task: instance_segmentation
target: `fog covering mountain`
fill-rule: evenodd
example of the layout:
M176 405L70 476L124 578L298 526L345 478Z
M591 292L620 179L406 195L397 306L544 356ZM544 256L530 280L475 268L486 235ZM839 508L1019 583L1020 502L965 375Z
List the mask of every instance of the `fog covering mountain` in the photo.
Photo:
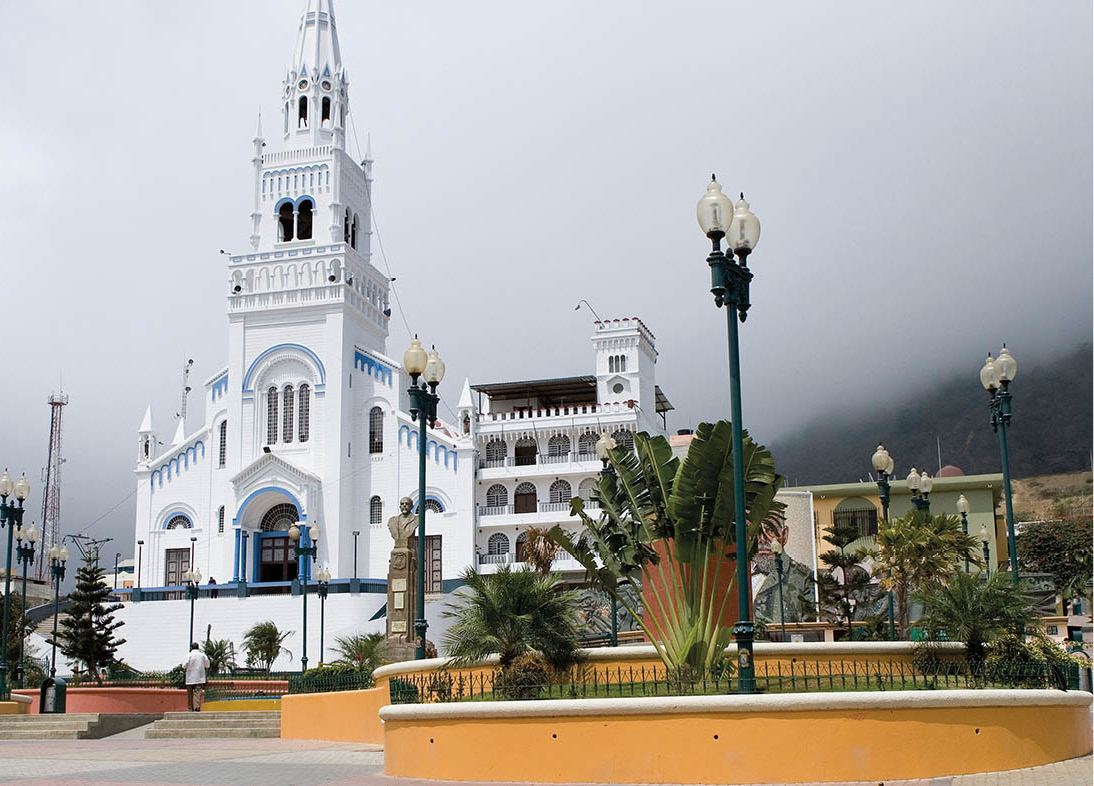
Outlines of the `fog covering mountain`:
M981 388L974 367L969 373L942 379L902 400L823 415L791 435L770 443L778 471L787 478L786 485L849 482L864 478L873 471L869 460L877 444L883 443L895 459L895 474L902 479L913 465L934 474L938 469L939 445L943 465L954 464L970 475L1001 471L998 437L989 426L988 394ZM1092 345L1085 342L1059 358L1041 363L1019 363L1019 370L1012 387L1013 417L1007 433L1012 474L1016 477L1081 470L1091 466L1092 432Z

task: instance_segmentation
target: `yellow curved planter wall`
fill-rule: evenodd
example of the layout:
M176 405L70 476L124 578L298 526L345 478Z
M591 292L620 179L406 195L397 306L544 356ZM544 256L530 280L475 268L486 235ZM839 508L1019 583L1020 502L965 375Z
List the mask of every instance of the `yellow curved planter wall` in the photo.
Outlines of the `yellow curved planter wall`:
M388 687L354 691L284 695L281 700L281 738L286 739L315 739L331 741L383 743L383 727L379 715L380 708L389 703Z
M1030 767L1091 753L1090 701L1081 705L948 706L866 707L843 709L673 712L666 714L604 714L550 716L554 702L543 702L541 717L502 715L470 717L385 718L385 773L394 776L449 780L626 783L744 783L858 781L922 778Z

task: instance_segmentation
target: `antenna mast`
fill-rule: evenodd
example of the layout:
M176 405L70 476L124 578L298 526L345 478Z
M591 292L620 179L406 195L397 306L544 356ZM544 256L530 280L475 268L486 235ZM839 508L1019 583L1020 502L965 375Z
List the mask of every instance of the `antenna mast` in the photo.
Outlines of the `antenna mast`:
M62 417L63 409L68 403L68 396L62 392L51 394L47 400L51 408L51 422L47 465L44 471L43 481L44 485L42 516L42 536L39 542L39 555L35 562L35 572L37 580L46 580L48 569L48 552L53 545L61 543L60 532L61 498L61 468L64 462L61 454L62 446Z
M185 428L188 395L192 389L189 383L189 376L195 360L189 359L184 366L183 371L183 382L180 409L178 415L179 419L183 422Z

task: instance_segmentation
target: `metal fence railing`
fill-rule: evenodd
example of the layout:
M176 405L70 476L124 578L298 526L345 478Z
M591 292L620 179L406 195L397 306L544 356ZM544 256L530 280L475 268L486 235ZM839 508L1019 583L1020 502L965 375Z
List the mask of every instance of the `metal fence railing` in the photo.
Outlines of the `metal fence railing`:
M346 672L339 674L313 674L295 675L289 678L288 685L288 694L297 694L372 689L375 685L371 672Z
M632 667L602 667L579 666L545 681L537 673L506 674L499 670L487 672L442 671L393 677L389 683L391 704L495 700L593 698L732 694L738 691L738 677L729 670L670 670L658 665ZM1079 666L1063 667L1041 662L978 663L937 662L921 668L904 661L875 661L864 664L858 661L833 660L814 662L761 662L756 665L756 693L772 693L1008 688L1044 688L1066 690L1079 688Z

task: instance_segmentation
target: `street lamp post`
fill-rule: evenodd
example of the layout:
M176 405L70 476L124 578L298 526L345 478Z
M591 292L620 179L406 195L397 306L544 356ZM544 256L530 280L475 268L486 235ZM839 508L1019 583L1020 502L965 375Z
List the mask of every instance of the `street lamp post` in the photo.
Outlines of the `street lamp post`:
M22 590L21 617L25 619L27 607L26 602L26 587L28 566L33 563L35 548L39 533L37 529L33 523L25 530L21 527L17 528L15 532L17 557L18 562L22 564ZM16 674L17 683L20 688L25 687L25 636L20 635L20 659ZM28 544L22 544L25 537Z
M55 543L49 550L48 555L50 560L51 576L54 583L55 594L53 622L53 631L51 639L52 651L50 673L50 677L56 677L57 630L58 624L59 600L59 591L61 583L65 576L65 565L69 556L69 551L66 546L59 546Z
M773 537L769 545L770 550L774 553L778 582L780 613L781 635L783 643L787 642L784 599L783 592L783 553L784 549L782 544L777 537Z
M303 522L296 522L288 529L288 537L294 545L295 554L298 560L298 578L301 582L302 606L302 655L301 659L302 673L307 671L307 599L308 579L310 571L310 561L317 557L318 542L320 535L320 529L318 524L309 527ZM311 543L310 546L300 545L302 538L302 533L306 533Z
M985 578L990 578L990 551L989 547L990 535L986 525L982 524L979 533L979 538L981 542L985 567Z
M118 566L121 553L116 551L115 563L114 568L114 589L117 590L118 588Z
M411 377L411 384L408 390L411 417L419 423L419 476L417 550L418 554L415 636L417 641L416 659L424 659L426 636L428 625L425 615L425 571L426 469L427 427L432 427L436 422L439 397L436 393L437 387L444 377L445 366L434 346L427 355L416 335L410 346L404 354L404 367ZM420 376L423 382L419 384Z
M968 521L967 516L970 510L970 504L964 494L961 494L956 503L956 507L962 519L963 534L968 535ZM968 553L966 553L965 564L965 572L970 573L970 559Z
M887 525L889 521L890 487L889 478L894 474L894 460L884 446L879 444L871 459L872 464L878 476L877 482L879 497L883 511L883 520ZM896 641L895 622L895 607L893 590L889 589L887 595L889 634L890 641Z
M138 553L136 581L136 589L141 589L141 578L142 556L144 541L145 540L137 539Z
M615 474L609 460L611 451L616 447L616 440L605 430L595 444L595 451L598 458L602 463L602 472L605 476ZM610 608L610 644L613 648L618 646L618 603L613 593L609 596Z
M10 607L10 585L14 529L21 526L24 508L24 503L30 492L30 487L24 476L13 482L6 469L0 479L0 528L7 527L7 549L2 622L2 638L0 638L0 699L7 700L9 693L7 682L8 668L7 660ZM14 493L15 501L9 503L7 498Z
M324 642L325 626L325 603L329 589L329 584L331 577L330 571L323 567L318 570L316 575L317 581L317 593L320 600L320 642L319 665L322 666L324 662L325 650Z
M929 495L933 487L933 478L925 471L919 474L914 466L906 479L911 495L911 502L914 509L920 511L929 512L930 508Z
M358 539L361 532L357 530L352 531L354 545L353 562L353 578L358 579Z
M1012 498L1006 430L1012 416L1011 394L1008 387L1015 377L1018 366L1005 344L994 361L990 353L980 371L980 381L990 396L990 423L993 430L998 434L1004 483L1004 490L1008 539L1008 548L1012 579L1016 584L1019 580Z
M736 554L736 580L738 591L738 621L733 628L738 647L738 693L755 693L755 677L753 651L754 628L750 610L750 573L748 560L743 453L742 417L738 321L744 322L749 308L749 285L753 275L746 262L759 241L760 224L742 195L739 201L733 206L713 176L706 193L697 204L697 218L703 233L712 242L712 249L707 261L711 271L711 290L717 307L726 306L730 382ZM724 236L727 240L728 254L721 252L721 241Z
M189 634L187 645L187 650L194 640L193 636L194 624L195 602L198 595L198 590L202 577L199 569L195 568L184 572L183 577L186 587L186 595L190 603L190 611Z

